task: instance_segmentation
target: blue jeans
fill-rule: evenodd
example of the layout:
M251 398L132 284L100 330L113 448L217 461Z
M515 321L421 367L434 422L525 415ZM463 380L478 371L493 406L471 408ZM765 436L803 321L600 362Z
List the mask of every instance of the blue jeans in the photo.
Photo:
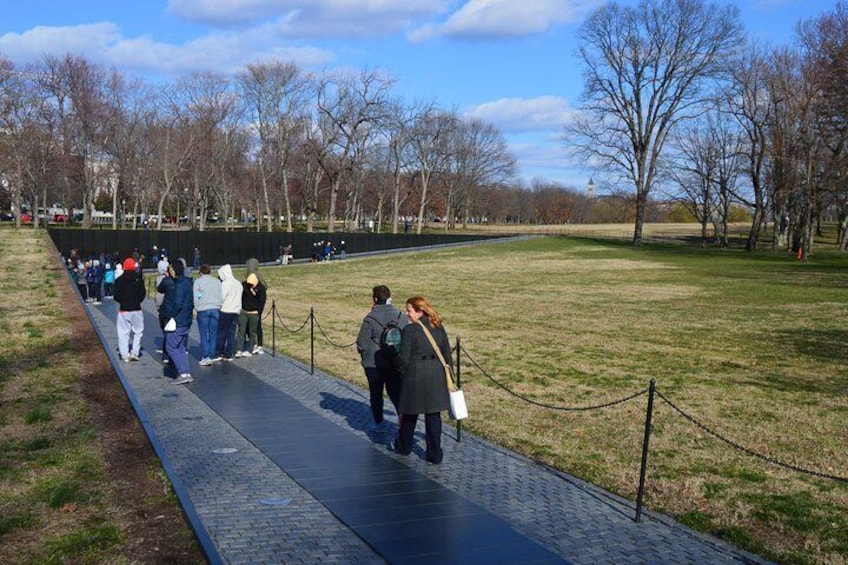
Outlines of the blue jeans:
M200 337L200 341L203 358L211 359L215 357L216 350L220 310L213 308L204 310L197 312L197 321Z
M221 312L219 316L217 343L216 348L219 355L225 358L232 358L234 354L236 337L236 332L238 323L239 313L229 313Z

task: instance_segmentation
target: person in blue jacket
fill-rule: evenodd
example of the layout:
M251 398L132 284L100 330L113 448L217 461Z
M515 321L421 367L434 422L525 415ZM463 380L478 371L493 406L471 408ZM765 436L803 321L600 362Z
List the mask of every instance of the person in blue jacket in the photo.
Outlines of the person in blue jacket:
M166 284L164 279L159 286L159 290L166 295L162 307L165 311L161 313L167 321L174 320L175 326L171 332L166 324L165 347L165 352L175 366L178 375L173 384L186 384L193 381L190 371L187 349L188 336L192 321L194 299L193 294L193 280L185 276L186 266L184 259L179 259L170 266L168 276L173 280L173 284Z

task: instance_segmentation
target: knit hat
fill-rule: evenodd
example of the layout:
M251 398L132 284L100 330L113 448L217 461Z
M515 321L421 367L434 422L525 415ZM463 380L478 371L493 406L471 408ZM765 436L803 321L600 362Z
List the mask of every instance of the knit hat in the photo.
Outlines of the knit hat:
M135 270L136 266L136 264L133 258L129 257L125 259L123 263L123 267L124 271L131 271Z
M252 286L256 286L258 284L259 280L257 276L252 273L247 277L246 282Z

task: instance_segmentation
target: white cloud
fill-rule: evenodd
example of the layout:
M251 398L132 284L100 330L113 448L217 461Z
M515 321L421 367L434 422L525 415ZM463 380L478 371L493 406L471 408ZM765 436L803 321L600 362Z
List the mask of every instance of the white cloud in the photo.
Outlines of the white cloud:
M560 131L573 115L575 111L566 99L555 96L543 96L530 99L516 98L503 98L495 101L482 104L466 110L466 114L495 125L505 133L516 133L538 131Z
M447 8L446 0L418 0L407 2L392 0L170 0L169 11L181 18L192 22L223 27L266 21L275 22L276 29L282 36L292 38L364 38L383 37L411 27L418 21L443 13Z
M121 38L118 29L114 24L104 22L77 26L59 27L39 26L20 34L16 33L6 33L0 37L0 51L18 62L32 62L46 53L61 55L69 52L76 53L88 53L113 44Z
M469 39L512 38L543 33L558 25L574 22L590 9L602 3L600 0L538 0L528 1L506 0L470 0L440 25L424 24L407 36L412 41L421 41L435 35L441 35L453 38Z
M95 62L116 67L156 73L180 73L197 70L210 70L230 72L243 68L245 64L259 60L273 58L291 60L304 66L327 64L334 58L330 51L314 47L281 45L274 29L268 26L250 29L242 33L215 33L179 44L160 43L148 36L124 38L115 24L99 23L78 26L58 27L37 27L22 34L8 33L0 36L0 51L18 63L32 62L46 54L63 55L69 52L83 56Z

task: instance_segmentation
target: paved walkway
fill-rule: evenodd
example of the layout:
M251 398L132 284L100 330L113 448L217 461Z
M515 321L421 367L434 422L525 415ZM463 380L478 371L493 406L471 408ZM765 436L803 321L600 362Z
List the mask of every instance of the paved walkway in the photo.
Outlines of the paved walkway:
M423 461L423 429L418 429L418 448L407 458L386 448L396 432L396 416L390 414L391 431L384 435L366 431L370 416L367 391L309 368L290 358L268 354L200 368L196 327L192 331L189 350L195 382L185 386L171 384L172 374L160 362L161 337L150 300L145 302L145 332L141 362L125 363L118 361L114 303L106 300L103 305L87 307L92 321L167 472L203 548L212 563L616 563L767 563L719 540L692 531L659 514L644 511L641 523L634 523L634 504L573 477L552 470L464 432L458 443L453 426L445 425L444 464L435 466Z

